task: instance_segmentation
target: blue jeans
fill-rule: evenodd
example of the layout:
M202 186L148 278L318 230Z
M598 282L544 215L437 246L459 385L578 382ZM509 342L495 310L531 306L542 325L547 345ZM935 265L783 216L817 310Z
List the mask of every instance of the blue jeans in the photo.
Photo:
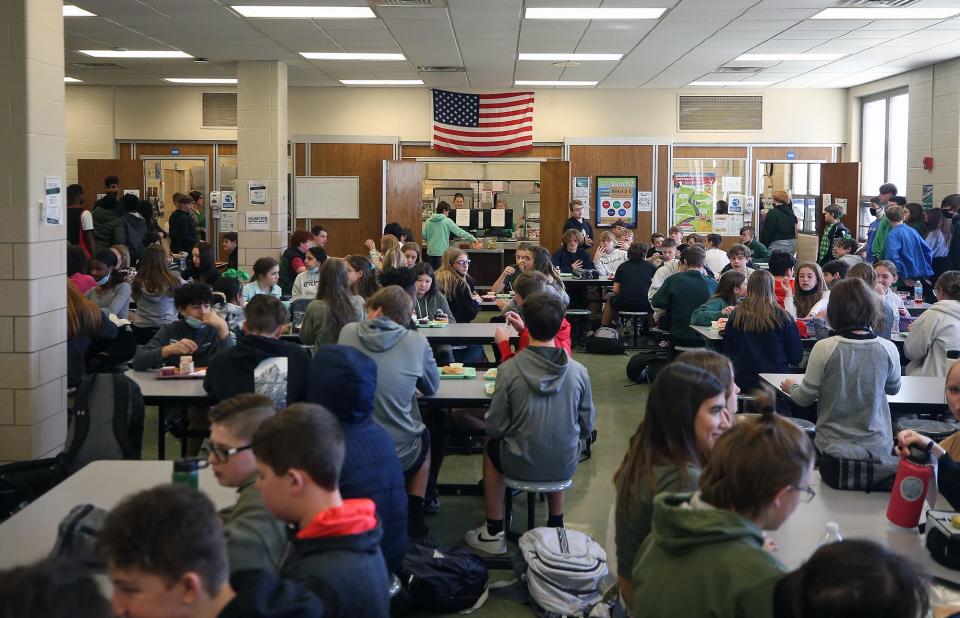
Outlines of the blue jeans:
M472 345L468 345L462 348L453 348L453 354L456 362L467 363L471 363L488 362L483 346L478 344L474 344Z

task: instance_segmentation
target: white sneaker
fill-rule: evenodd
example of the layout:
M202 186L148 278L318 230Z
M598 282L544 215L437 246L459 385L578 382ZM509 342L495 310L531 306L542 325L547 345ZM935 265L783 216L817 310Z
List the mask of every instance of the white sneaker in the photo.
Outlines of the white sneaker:
M503 531L491 536L487 531L487 526L484 524L479 527L465 533L465 541L471 547L486 553L494 555L502 555L507 553L507 547L505 539L505 535Z

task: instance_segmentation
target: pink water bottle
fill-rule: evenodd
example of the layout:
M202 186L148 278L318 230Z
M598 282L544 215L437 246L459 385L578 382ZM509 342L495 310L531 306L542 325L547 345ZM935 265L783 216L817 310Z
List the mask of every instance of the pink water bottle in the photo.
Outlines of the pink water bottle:
M906 528L916 527L919 522L925 497L930 484L933 478L934 469L930 462L930 453L926 449L915 446L909 446L909 456L900 460L897 471L887 509L887 519L898 526Z

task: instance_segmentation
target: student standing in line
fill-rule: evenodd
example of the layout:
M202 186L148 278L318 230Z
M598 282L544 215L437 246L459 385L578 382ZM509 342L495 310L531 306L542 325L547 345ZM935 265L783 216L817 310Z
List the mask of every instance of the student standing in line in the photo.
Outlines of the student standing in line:
M711 277L707 277L702 270L705 252L698 247L690 247L682 254L680 272L667 278L651 300L651 306L664 310L670 319L671 335L671 344L675 347L703 347L703 338L689 327L692 313L715 293L718 283Z
M123 275L117 271L118 262L115 253L107 248L97 252L90 262L90 273L97 283L97 287L88 290L85 295L87 299L121 319L127 319L131 294L131 285L123 280Z
M926 223L926 219L922 205L914 202L912 203L907 203L904 209L904 223L913 229L919 234L921 238L925 238L927 234Z
M960 271L945 271L937 281L935 291L937 301L911 324L908 336L904 344L904 354L910 361L906 369L906 376L945 376L948 368L953 362L947 358L947 353L952 350L960 350Z
M193 199L188 195L179 194L176 199L176 210L170 215L168 223L170 239L170 250L172 254L189 253L198 242L195 221L192 215Z
M749 248L753 257L760 261L766 260L770 255L768 248L758 241L755 237L755 231L753 227L748 225L741 228L739 232L740 236L740 242Z
M282 296L290 296L295 277L307 269L304 261L307 250L310 246L311 238L310 232L306 230L295 230L290 237L288 248L281 254L278 284L279 283Z
M204 195L200 192L195 190L188 193L193 200L190 213L195 225L197 239L201 241L206 241L206 220L204 200Z
M282 295L281 289L278 284L280 268L278 261L269 257L262 257L255 262L253 268L253 280L246 284L243 288L244 299L248 302L255 296L259 294L271 294L279 299Z
M794 213L792 204L789 195L783 189L773 192L772 198L775 206L767 213L760 235L760 242L769 248L770 252L782 251L792 255L796 252L796 243L797 233L796 228L798 220Z
M878 195L870 199L869 213L874 219L869 225L863 252L863 260L868 263L873 263L875 259L872 249L873 243L880 226L881 221L884 217L883 213L886 206L886 201L882 205Z
M720 248L722 243L722 236L718 234L707 234L706 241L705 264L714 274L718 280L722 273L723 269L730 265L730 261L727 253Z
M307 249L304 260L306 270L298 274L294 281L291 293L291 298L295 300L299 298L315 298L318 286L320 268L327 259L327 255L323 249L319 247L314 246Z
M899 206L894 206L887 209L886 215L890 225L890 231L886 238L884 246L883 257L895 264L903 281L901 286L911 291L916 281L920 281L925 288L929 288L929 278L933 275L931 250L914 228L904 224L904 209Z
M366 256L358 255L350 255L345 257L348 281L352 293L361 297L365 300L369 298L379 287L377 280L374 266Z
M175 291L185 282L169 269L166 250L160 245L152 245L146 248L138 269L137 275L132 286L132 298L138 305L132 321L132 329L138 345L143 345L150 341L160 327L178 319L174 298Z
M139 262L144 250L143 240L147 230L147 224L140 212L140 200L136 195L128 194L121 199L121 212L120 217L125 229L126 246L130 254L130 261L134 266Z
M800 319L817 318L823 319L826 314L830 292L827 288L819 265L812 262L801 263L797 270L796 282L797 288L793 300L793 316Z
M74 285L80 294L84 294L89 290L96 287L97 283L87 272L89 268L87 258L82 248L74 244L68 244L67 249L67 273L69 281Z
M873 330L880 318L880 304L874 292L860 279L847 279L837 284L831 294L832 300L827 309L828 321L837 334L817 342L812 350L805 373L800 381L790 377L782 382L781 388L797 404L803 407L818 403L815 445L820 452L848 459L875 460L890 454L893 443L889 405L886 396L898 393L901 386L899 352L894 344L877 336Z
M944 197L941 203L941 210L944 214L945 218L949 217L953 225L953 232L951 238L948 263L947 266L950 270L960 270L960 218L957 214L960 210L960 194L951 194Z
M953 228L951 220L945 217L941 209L932 208L926 212L924 239L930 248L932 257L933 281L948 268L949 256L949 248L952 240Z
M710 326L712 322L728 316L736 307L740 299L747 295L747 277L739 271L729 271L721 275L716 292L709 300L693 311L690 321L691 325L704 326Z
M124 212L121 206L119 180L116 176L108 176L105 180L105 196L96 202L92 212L94 241L97 249L106 248L115 244L126 244L126 238L125 229L122 218Z
M238 257L237 253L238 247L238 237L237 232L225 232L222 236L221 246L223 253L227 255L227 269L238 269Z
M818 247L817 264L822 265L838 256L833 253L833 249L838 240L851 238L851 233L841 220L842 212L839 206L835 205L830 205L824 208L823 214L824 226Z
M896 194L896 187L889 183L880 187L880 217L877 229L871 246L869 249L875 259L883 259L885 255L885 248L886 238L891 230L890 222L886 215L886 210L891 206L895 206L906 207L907 203L906 199ZM892 195L887 192L893 191Z
M184 280L202 282L214 287L221 276L214 263L214 250L213 246L206 242L201 241L191 249L191 262L183 274Z
M589 221L584 218L584 206L581 200L575 199L569 203L569 210L571 215L566 221L563 228L564 233L569 230L575 230L580 232L580 242L587 247L592 246L594 242L593 235L593 229ZM568 241L564 240L565 245ZM566 238L566 233L563 237Z
M84 204L84 194L82 186L78 184L72 184L67 187L67 239L70 243L80 246L89 258L96 250L96 243L94 237L94 224L91 211Z
M848 263L838 259L839 260L833 260L825 264L822 269L824 282L828 290L833 288L834 284L845 277L849 269Z
M315 300L309 303L300 331L300 339L304 345L311 345L315 351L320 344L336 343L344 326L351 322L357 322L364 319L364 301L362 297L351 293L348 281L345 261L335 258L329 258L320 269Z
M474 236L461 228L449 217L450 205L444 201L439 201L435 213L422 224L422 236L427 245L427 261L436 269L440 268L443 255L449 249L449 238L451 234L474 244L474 248L479 248L480 244Z
M619 311L643 311L649 313L653 310L649 305L648 293L653 277L657 270L655 266L645 259L646 245L638 242L631 245L627 252L628 260L617 268L611 293L608 297L604 307L601 322L603 326L610 326L617 317Z

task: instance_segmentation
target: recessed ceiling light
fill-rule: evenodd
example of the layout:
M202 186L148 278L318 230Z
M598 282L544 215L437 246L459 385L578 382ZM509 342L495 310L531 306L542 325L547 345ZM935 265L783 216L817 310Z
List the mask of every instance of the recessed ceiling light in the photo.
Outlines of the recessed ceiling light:
M911 7L897 8L826 8L809 19L873 20L892 19L945 19L960 14L960 7L948 8L915 8Z
M161 78L166 82L178 84L237 84L238 82L237 78Z
M622 59L622 54L602 54L580 53L518 53L518 60L545 61L616 61Z
M369 7L333 6L252 6L232 5L230 6L244 17L253 18L267 18L340 19L375 18L376 16Z
M101 58L154 58L167 59L192 58L192 56L181 51L177 50L158 50L154 51L144 50L108 50L77 50L81 53L89 56Z
M593 86L597 85L598 81L553 81L531 80L517 80L514 85L521 86Z
M570 8L550 7L546 8L527 8L525 12L525 19L573 19L580 20L603 19L659 19L666 10L665 8Z
M352 85L361 86L365 85L374 86L388 86L392 85L399 86L404 86L423 85L424 81L417 79L412 80L384 79L380 80L376 79L348 79L344 80L338 80L345 85Z
M737 61L829 61L841 58L846 54L834 53L797 53L795 54L787 53L781 54L744 54L734 59Z
M85 10L81 8L74 5L63 5L63 17L84 17L97 16L93 13Z
M403 53L339 53L317 52L300 52L300 55L307 59L322 60L350 60L373 61L405 61L406 59Z
M65 76L64 79L64 83L83 83L83 80L67 76Z
M695 81L688 84L688 86L700 86L723 87L731 86L732 87L760 87L767 86L773 83L768 81Z

